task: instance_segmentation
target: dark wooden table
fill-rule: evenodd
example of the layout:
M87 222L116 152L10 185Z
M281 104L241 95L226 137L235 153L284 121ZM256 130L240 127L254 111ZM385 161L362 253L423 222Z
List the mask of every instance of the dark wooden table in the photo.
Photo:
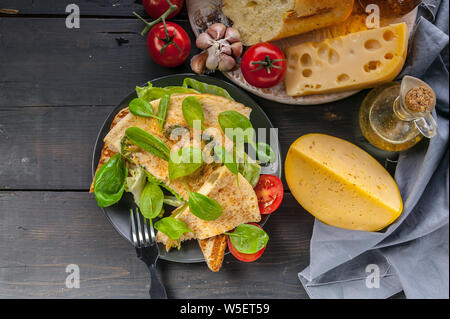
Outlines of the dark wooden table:
M81 29L67 29L65 25L65 7L71 2L51 0L0 0L0 8L18 9L18 14L0 14L0 298L148 298L149 276L147 268L136 256L133 248L110 225L88 190L91 180L91 155L97 134L107 114L137 85L160 76L190 71L188 63L179 68L167 69L157 66L147 53L146 40L139 35L143 24L132 16L132 10L145 15L138 0L77 0L81 13ZM228 255L219 274L210 272L205 264L182 264L160 261L158 265L170 298L308 298L296 275L309 264L309 244L314 220L295 200L285 184L285 198L281 207L270 219L265 228L272 238L261 260L251 264L242 263ZM317 106L298 106L282 105L253 96L279 130L283 159L292 141L304 134L314 132L329 134L357 142L353 129L355 116L366 91L338 102ZM66 288L67 264L79 264L81 281L79 290ZM176 21L193 37L185 10ZM117 38L127 39L128 43L119 44Z

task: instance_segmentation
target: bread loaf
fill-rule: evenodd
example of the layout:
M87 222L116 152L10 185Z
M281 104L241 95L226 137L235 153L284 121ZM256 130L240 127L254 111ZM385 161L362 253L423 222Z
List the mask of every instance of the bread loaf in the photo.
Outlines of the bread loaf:
M248 0L222 0L222 11L234 22L233 26L239 30L241 35L242 41L245 45L252 45L261 42L270 41L303 33L313 30L329 26L343 21L348 18L352 11L354 0Z

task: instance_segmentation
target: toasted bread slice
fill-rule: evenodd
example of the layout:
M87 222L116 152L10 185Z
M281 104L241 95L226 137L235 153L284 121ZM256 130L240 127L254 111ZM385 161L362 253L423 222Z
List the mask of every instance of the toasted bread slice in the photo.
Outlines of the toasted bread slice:
M227 236L222 234L220 235L214 236L210 238L199 240L198 241L206 262L210 270L214 272L218 272L222 265L227 244Z
M271 41L295 35L330 26L345 20L350 16L354 4L354 0L284 0L256 0L252 1L244 0L222 0L222 10L226 16L230 18L233 22L233 26L240 31L242 42L246 45L252 45L261 42Z

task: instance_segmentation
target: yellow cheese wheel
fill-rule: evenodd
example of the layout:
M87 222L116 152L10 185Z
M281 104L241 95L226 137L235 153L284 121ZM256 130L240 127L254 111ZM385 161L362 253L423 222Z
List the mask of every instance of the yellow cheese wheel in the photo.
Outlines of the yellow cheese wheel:
M373 29L354 33L318 42L309 42L289 47L286 51L287 63L287 70L285 80L287 94L293 96L328 93L372 87L393 80L401 71L406 59L408 44L408 29L406 23L400 23L377 29Z
M323 134L308 134L297 139L290 147L285 163L285 174L288 185L293 195L302 206L309 212L324 223L337 227L354 230L371 231L381 230L396 220L401 213L403 208L401 196L396 183L389 173L372 157L368 153L356 146L344 140Z

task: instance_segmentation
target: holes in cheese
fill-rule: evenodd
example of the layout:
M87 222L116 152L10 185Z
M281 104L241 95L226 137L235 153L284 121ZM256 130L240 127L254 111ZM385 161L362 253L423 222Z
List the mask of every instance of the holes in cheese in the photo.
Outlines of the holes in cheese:
M397 219L403 208L402 200L396 183L387 171L370 155L358 147L346 141L330 136L319 134L309 134L301 137L290 146L285 164L286 180L293 195L302 206L313 215L324 223L334 226L347 229L369 231L375 231L383 229Z
M290 47L286 50L287 62L287 70L285 80L287 95L296 96L335 92L372 87L393 80L400 72L405 62L408 43L408 31L405 23L400 23L377 29L367 30L314 43L314 42L305 43Z

